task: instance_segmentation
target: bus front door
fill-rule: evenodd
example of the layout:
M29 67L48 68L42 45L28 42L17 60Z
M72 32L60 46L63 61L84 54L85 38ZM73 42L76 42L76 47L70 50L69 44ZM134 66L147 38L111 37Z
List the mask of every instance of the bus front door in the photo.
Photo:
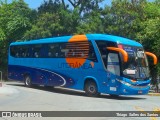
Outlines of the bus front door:
M120 76L120 63L118 53L113 52L109 52L107 56L108 56L107 61L107 68L108 74L107 72L108 76L108 80L109 88L109 92L112 94L116 94L117 92L117 85L118 87L116 80L116 76Z

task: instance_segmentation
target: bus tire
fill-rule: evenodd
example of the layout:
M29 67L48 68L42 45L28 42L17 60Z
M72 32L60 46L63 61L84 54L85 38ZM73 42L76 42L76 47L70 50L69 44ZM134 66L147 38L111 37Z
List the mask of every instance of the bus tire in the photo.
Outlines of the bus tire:
M24 80L26 88L27 87L31 87L32 85L32 84L30 76L26 75L28 76L25 76L25 80Z
M96 97L101 94L98 92L98 88L96 83L92 81L89 81L85 83L85 88L84 89L87 96L92 97Z

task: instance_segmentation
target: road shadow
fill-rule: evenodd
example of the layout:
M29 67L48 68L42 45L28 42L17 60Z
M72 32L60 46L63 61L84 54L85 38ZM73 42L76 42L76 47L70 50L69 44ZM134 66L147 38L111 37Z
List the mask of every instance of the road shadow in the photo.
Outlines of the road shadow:
M87 96L86 95L84 91L82 91L74 90L66 88L56 87L52 88L54 87L50 88L52 87L46 87L48 88L41 86L35 85L32 87L27 89L33 89L42 90L44 91L56 93L70 95L78 96L89 97ZM111 96L107 94L102 94L97 97L93 97L91 98L102 99L106 99L121 100L145 100L146 98L142 96L136 96L138 97L134 96L116 96L118 97L114 96ZM9 83L5 85L15 86L28 88L22 83Z

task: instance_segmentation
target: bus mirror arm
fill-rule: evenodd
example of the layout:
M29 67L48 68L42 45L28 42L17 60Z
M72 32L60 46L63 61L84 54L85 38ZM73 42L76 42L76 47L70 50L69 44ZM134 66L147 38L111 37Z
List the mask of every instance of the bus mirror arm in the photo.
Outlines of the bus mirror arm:
M146 55L153 57L154 63L154 65L156 65L158 61L158 60L155 54L154 54L150 52L145 52Z
M108 50L119 52L123 55L123 59L125 63L126 62L128 61L128 53L124 50L120 48L112 47L107 47L107 51Z

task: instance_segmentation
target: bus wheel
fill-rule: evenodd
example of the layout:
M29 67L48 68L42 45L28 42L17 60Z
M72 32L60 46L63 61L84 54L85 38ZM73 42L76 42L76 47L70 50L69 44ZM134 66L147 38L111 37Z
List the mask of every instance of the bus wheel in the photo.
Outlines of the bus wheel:
M31 79L28 75L27 77L26 75L25 79L24 83L25 81L25 86L30 87L32 86Z
M99 95L100 93L99 94L98 89L96 83L91 81L88 81L85 85L85 92L87 96L91 97L95 97Z

